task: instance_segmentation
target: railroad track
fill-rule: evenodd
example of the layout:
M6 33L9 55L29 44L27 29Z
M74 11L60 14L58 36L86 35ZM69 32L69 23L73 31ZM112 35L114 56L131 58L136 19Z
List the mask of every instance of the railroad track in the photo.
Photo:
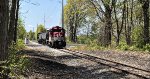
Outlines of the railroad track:
M135 67L120 63L106 59L101 58L97 56L94 56L80 52L76 51L74 51L67 49L59 49L59 50L73 55L78 57L90 60L95 62L99 64L103 64L104 65L118 70L124 73L130 74L136 76L140 78L146 79L150 79L150 71L148 70L146 70Z
M150 79L150 71L148 70L141 69L139 68L124 64L113 61L106 59L101 58L97 56L93 56L88 54L76 51L74 51L67 49L58 49L59 51L63 51L63 52L71 54L78 57L90 60L96 62L96 63L104 65L115 69L123 72L124 73L125 73L137 76L137 77L145 79Z

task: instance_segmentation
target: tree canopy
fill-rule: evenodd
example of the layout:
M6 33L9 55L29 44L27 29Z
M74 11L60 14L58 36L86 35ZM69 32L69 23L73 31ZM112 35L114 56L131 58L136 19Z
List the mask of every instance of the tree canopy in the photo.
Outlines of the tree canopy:
M150 36L149 29L149 1L147 0L72 0L67 0L67 3L65 7L65 23L68 35L66 36L69 36L69 40L73 42L77 42L80 41L80 33L86 35L85 40L89 38L90 37L96 37L97 43L101 46L109 46L113 45L118 46L123 42L130 46L132 45L136 45L138 47L142 47L145 45L150 43L149 39L150 41L149 34Z

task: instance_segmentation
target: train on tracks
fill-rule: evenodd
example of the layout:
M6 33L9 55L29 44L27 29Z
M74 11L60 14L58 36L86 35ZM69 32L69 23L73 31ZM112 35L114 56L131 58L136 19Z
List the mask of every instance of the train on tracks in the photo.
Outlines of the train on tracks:
M64 48L66 46L65 33L65 29L62 29L64 28L57 26L56 26L52 27L52 28L47 30L47 32L42 32L37 34L37 40L39 44L42 44L50 46L48 47L57 48Z

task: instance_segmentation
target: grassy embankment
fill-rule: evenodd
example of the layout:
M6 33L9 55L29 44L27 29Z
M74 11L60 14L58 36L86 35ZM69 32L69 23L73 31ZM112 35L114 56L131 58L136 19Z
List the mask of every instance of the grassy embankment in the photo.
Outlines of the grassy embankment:
M107 47L104 47L99 44L98 43L96 39L92 39L88 38L85 40L84 36L82 39L81 36L78 40L78 43L76 44L84 44L82 45L76 46L70 49L75 50L84 50L99 51L109 51L107 50L116 51L132 51L137 52L150 53L150 44L148 44L144 46L140 46L140 48L137 44L129 45L131 46L128 45L123 41L122 40L118 46L116 46L115 42L112 42L112 45ZM68 41L69 44L74 44L72 42Z

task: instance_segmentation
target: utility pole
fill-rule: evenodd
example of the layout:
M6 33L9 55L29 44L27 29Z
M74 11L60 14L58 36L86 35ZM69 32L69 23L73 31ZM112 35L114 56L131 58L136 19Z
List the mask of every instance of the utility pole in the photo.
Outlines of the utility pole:
M64 28L64 0L62 0L62 28Z
M44 28L45 26L45 21L46 23L45 18L45 12L44 15Z

